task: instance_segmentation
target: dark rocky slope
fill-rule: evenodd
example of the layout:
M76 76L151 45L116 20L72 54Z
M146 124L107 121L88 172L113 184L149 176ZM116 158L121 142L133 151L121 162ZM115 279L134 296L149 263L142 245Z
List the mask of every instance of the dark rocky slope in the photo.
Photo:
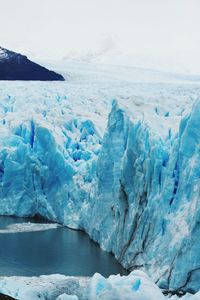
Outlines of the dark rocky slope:
M7 49L0 47L0 80L29 80L52 81L63 81L64 77L61 75L53 71L48 70L48 69L37 64L31 61L25 56L15 52L7 50Z

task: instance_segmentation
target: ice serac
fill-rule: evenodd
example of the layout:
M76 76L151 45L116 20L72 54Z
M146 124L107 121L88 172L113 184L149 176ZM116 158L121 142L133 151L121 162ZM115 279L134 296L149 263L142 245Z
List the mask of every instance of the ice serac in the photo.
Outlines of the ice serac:
M146 121L136 117L132 114L128 113L124 107L114 102L113 108L109 118L108 126L102 144L102 148L97 165L97 180L95 198L88 214L93 216L93 222L86 223L86 229L94 240L98 241L103 248L114 253L118 260L128 269L143 269L164 289L176 291L185 290L193 292L199 290L200 274L200 262L199 241L200 228L199 224L200 204L200 187L199 183L200 177L199 165L200 161L200 134L199 130L200 102L195 104L190 115L186 117L181 121L178 133L161 135L155 127L155 120Z
M3 132L5 136L1 139L0 164L0 209L1 215L33 216L38 214L51 220L58 221L74 228L80 227L79 214L85 198L88 193L87 188L91 185L93 180L91 172L95 167L100 145L100 139L90 120L79 120L71 118L65 121L63 128L58 128L55 130L53 126L36 118L36 120L26 121L12 124L12 134L8 131ZM84 189L80 186L83 185Z

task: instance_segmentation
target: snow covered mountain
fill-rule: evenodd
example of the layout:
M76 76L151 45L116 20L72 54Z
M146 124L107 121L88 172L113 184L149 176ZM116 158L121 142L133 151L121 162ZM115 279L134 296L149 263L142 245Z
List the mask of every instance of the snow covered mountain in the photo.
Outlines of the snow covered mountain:
M31 61L25 56L18 53L13 52L1 47L0 48L0 80L40 80L45 81L50 80L64 80L63 76L58 74L43 67Z
M161 288L175 292L184 291L196 292L200 289L199 216L199 185L200 180L199 167L200 161L199 150L200 140L199 127L200 105L200 87L197 83L175 76L171 76L171 83L157 80L152 82L152 73L145 82L131 80L131 70L120 72L117 76L113 69L104 71L96 66L86 68L86 64L79 64L68 78L68 83L57 83L53 86L49 83L14 83L0 82L0 215L32 216L39 214L51 220L57 221L70 227L84 230L107 251L113 252L117 259L129 270L138 269L145 271Z
M198 51L193 51L188 53L183 50L181 51L170 52L169 49L161 51L152 51L149 49L147 54L144 50L137 50L137 45L134 51L132 47L130 48L121 41L117 36L109 34L103 34L97 43L90 47L90 49L79 49L78 46L76 51L69 51L63 58L63 64L67 60L77 61L82 62L86 62L109 65L113 65L131 67L136 67L142 69L158 70L162 72L167 72L185 74L194 74L199 75L200 66L199 61L195 58L198 57Z

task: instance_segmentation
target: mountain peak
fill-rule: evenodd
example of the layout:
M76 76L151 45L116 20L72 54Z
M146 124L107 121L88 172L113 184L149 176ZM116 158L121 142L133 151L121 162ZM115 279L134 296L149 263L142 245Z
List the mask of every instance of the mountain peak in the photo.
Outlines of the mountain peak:
M63 76L40 65L28 59L26 56L16 52L14 52L5 48L1 47L0 48L0 80L29 80L52 81L61 81L65 80Z
M6 49L0 46L0 59L5 56L6 56Z

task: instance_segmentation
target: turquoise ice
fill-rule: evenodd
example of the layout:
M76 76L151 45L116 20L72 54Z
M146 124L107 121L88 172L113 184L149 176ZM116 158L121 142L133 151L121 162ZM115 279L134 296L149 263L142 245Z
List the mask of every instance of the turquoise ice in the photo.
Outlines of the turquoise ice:
M200 132L199 128L200 108L199 96L200 92L198 84L183 82L173 82L159 82L139 82L131 77L132 73L123 69L116 73L111 69L109 74L107 70L87 69L78 76L81 65L75 67L73 80L52 85L48 83L1 83L0 88L0 215L33 216L39 214L48 219L62 223L70 227L84 230L107 251L111 251L120 262L129 270L138 269L145 271L162 289L190 291L194 292L199 290L200 274L199 227L200 163Z

